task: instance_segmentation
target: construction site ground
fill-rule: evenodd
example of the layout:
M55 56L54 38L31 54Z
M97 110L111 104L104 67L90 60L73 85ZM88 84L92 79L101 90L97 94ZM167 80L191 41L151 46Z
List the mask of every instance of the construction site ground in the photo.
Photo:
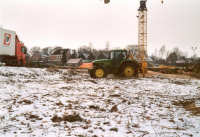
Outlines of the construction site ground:
M175 78L188 79L198 79L198 78L191 76L191 72L185 72L182 74L164 74L160 72L150 71L148 69L148 73L146 74L145 75L146 79L147 78L154 75L161 75L167 77ZM143 74L139 73L139 77L142 78L143 76Z
M129 79L125 78L118 78L110 75L106 78L100 79L92 79L86 71L82 70L77 71L53 68L47 69L16 67L10 67L2 66L0 70L0 137L41 137L45 136L50 137L64 137L68 136L77 137L181 137L200 137L200 80L191 77L178 74L164 74L150 71L143 79L140 73L138 79L133 78Z

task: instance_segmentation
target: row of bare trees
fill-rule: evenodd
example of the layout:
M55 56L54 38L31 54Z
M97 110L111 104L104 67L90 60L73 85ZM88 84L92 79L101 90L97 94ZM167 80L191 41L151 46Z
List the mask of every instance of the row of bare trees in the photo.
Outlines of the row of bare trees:
M106 41L105 48L104 48L100 50L95 49L93 46L92 42L90 42L88 46L86 45L80 46L77 50L76 52L79 53L90 53L97 54L101 52L104 52L109 51L110 45L109 41ZM53 46L55 47L50 46L43 48L42 48L38 46L33 46L35 47L30 48L30 50L28 50L28 52L30 55L31 56L36 53L40 52L41 53L45 53L43 54L49 55L53 54L56 50L60 49L64 49L64 47L60 46ZM74 52L76 51L72 49L72 52Z
M160 49L158 49L156 48L154 52L151 55L152 59L155 60L166 59L171 53L175 53L176 54L178 59L183 56L186 58L188 57L188 52L182 52L178 47L174 47L172 50L168 50L164 44ZM72 53L76 52L76 53L80 54L81 53L92 53L96 55L100 53L101 52L106 52L110 50L110 45L109 41L106 41L105 46L103 49L99 50L94 48L94 47L91 41L88 45L85 45L81 46L76 50L72 49ZM60 46L56 46L52 47L50 46L43 48L38 47L40 46L36 46L34 47L33 47L29 50L28 51L29 54L32 55L38 52L43 53L49 55L53 53L57 50L60 49L64 49L64 48ZM133 52L131 53L135 56L137 56L138 52L138 45L128 45L125 47Z
M28 53L32 56L34 54L40 52L38 53L43 53L47 55L49 55L53 53L57 50L59 49L63 49L64 48L60 46L56 46L52 47L50 46L43 48L42 48L39 46L36 46L32 47L29 51L28 49Z
M158 49L156 48L154 52L153 52L151 56L154 60L167 59L167 58L171 53L175 53L176 54L178 59L180 59L180 57L183 57L187 58L188 56L188 52L182 52L178 47L174 47L172 50L168 50L164 44L160 49Z

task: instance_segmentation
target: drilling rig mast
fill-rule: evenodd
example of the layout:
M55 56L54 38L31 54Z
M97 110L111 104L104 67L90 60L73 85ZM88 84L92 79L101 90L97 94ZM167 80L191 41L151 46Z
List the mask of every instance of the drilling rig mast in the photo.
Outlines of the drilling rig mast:
M138 10L138 17L137 15L138 19L138 54L137 58L139 63L141 63L141 67L142 66L140 71L144 74L147 73L147 14L146 1L148 0L140 0L140 6Z

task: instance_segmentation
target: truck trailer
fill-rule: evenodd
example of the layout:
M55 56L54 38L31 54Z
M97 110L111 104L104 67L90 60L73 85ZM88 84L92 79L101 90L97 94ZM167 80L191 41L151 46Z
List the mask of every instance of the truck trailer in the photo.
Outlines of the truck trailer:
M23 43L19 40L18 36L17 36L15 31L8 30L0 28L0 61L1 63L5 63L6 65L17 66L25 66L26 62L26 56L27 50Z

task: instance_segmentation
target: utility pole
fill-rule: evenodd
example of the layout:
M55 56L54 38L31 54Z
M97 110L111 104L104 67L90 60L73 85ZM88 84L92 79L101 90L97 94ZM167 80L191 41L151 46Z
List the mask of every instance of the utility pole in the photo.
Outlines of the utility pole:
M193 49L194 55L194 63L195 61L195 50L198 48L196 47L191 47L192 51Z

